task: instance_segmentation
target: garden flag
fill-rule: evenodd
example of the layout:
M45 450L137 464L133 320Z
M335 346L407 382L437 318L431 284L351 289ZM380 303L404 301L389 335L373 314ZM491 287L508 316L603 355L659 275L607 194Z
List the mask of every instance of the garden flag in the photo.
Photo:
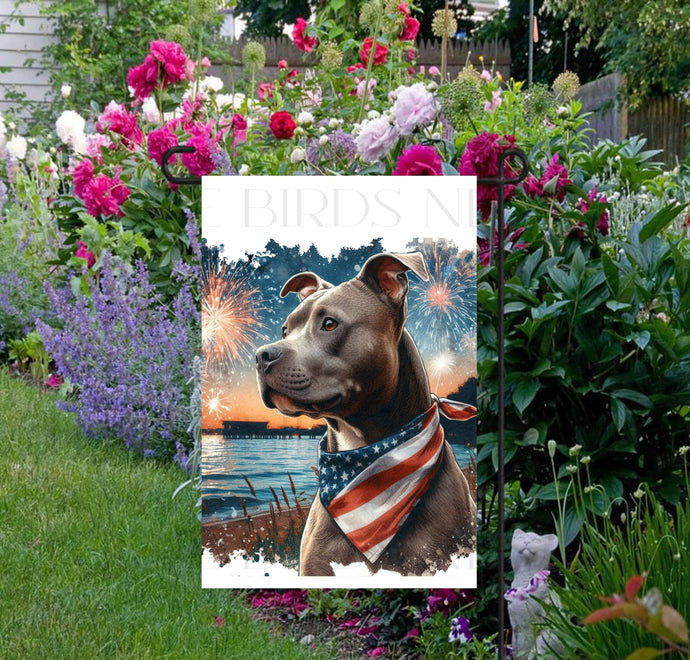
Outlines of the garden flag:
M475 587L476 583L476 179L469 177L381 177L204 177L202 191L203 246L202 261L202 582L204 587L271 588Z

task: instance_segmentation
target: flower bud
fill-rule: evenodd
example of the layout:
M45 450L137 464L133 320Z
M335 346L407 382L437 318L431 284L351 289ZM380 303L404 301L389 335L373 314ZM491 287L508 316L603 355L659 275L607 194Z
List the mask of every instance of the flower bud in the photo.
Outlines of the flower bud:
M291 153L290 160L292 164L297 164L305 160L306 156L306 153L304 149L300 147L296 147Z
M552 458L554 458L556 451L556 441L554 440L549 440L547 444L549 456Z
M60 91L61 93L62 98L67 98L71 95L72 89L72 87L68 84L63 84Z

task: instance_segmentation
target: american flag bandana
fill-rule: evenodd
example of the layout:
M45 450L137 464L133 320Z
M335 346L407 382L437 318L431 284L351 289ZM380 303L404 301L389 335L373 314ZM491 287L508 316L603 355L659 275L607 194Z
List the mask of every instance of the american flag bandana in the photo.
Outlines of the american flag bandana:
M393 538L431 483L442 461L444 448L444 433L440 421L440 413L452 420L468 420L476 415L476 408L470 405L433 396L434 402L429 409L412 420L397 433L373 444L354 450L332 453L326 451L327 435L320 440L318 461L320 485L319 494L321 502L347 537L371 563L376 561Z

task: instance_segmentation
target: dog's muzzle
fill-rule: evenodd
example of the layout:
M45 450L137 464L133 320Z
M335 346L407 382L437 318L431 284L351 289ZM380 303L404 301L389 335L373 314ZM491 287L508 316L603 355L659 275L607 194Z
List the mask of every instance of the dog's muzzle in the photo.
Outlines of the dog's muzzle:
M269 373L270 369L279 361L283 354L283 351L275 345L269 345L260 348L255 354L257 369L258 372L265 375Z

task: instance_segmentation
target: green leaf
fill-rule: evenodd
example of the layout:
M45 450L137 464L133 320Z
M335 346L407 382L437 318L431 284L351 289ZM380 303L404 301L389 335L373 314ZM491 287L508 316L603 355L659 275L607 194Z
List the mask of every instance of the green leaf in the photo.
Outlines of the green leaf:
M538 429L531 427L533 428L528 429L523 436L522 443L524 445L534 445L538 444L540 435Z
M637 334L633 338L634 343L642 350L644 350L648 344L651 338L650 331L645 330Z
M512 394L512 400L520 415L522 415L525 410L533 400L536 394L541 387L541 383L537 379L531 380L523 381L516 386Z
M606 301L606 307L612 311L620 311L618 310L629 308L631 304L612 300Z
M649 647L641 647L636 650L627 656L625 660L649 660L657 657L661 654L660 650Z
M650 398L640 392L628 389L620 389L612 392L611 396L617 399L625 399L645 408L652 409L653 404Z
M618 399L612 398L611 403L611 410L614 423L618 431L621 431L625 423L626 418L627 408L623 402Z
M459 176L458 170L450 164L446 162L442 162L442 172L444 176Z
M643 226L639 234L639 242L643 243L653 236L659 233L671 224L671 223L690 203L680 205L669 205L659 210L648 215L643 222Z

